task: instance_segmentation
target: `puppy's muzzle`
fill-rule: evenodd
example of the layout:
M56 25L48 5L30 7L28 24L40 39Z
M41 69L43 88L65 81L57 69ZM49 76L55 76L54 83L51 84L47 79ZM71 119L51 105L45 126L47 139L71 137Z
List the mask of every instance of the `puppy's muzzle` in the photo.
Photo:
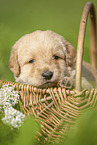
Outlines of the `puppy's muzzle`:
M42 78L44 78L46 80L50 80L53 76L53 72L49 71L45 71L47 72L42 73Z

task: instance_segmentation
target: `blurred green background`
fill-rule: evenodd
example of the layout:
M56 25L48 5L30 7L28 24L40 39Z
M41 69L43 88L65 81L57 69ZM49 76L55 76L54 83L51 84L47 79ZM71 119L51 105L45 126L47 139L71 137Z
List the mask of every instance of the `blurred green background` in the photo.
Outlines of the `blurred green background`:
M9 58L10 56L11 48L16 41L22 36L25 34L30 33L36 30L46 30L48 29L54 31L59 34L63 36L69 41L70 41L72 45L76 48L77 46L77 42L79 27L81 17L83 9L84 6L87 1L88 0L0 0L0 79L6 80L9 81L14 81L13 73L9 70L8 65ZM89 62L89 54L90 34L90 25L88 21L85 43L84 60ZM95 6L97 12L97 0L92 0Z

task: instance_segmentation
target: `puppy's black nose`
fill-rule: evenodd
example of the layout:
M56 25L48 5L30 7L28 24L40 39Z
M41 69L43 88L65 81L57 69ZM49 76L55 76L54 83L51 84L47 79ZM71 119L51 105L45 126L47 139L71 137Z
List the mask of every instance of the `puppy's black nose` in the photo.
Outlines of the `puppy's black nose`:
M42 73L42 77L47 80L50 80L52 78L53 74L53 72L49 71L45 71L47 72Z

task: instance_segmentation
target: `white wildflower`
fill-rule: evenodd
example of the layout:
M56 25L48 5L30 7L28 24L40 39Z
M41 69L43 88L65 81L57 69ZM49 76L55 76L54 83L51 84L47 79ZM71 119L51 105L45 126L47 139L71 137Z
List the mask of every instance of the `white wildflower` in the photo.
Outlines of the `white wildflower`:
M16 87L9 85L3 85L1 89L0 90L0 106L2 106L3 111L4 109L4 108L12 106L16 106L14 105L18 103L19 96L18 92L13 89Z
M26 118L24 114L19 111L18 111L12 107L8 108L6 108L5 111L5 117L2 118L2 121L6 124L10 125L15 128L19 128L22 124Z
M14 107L16 103L17 104L19 100L19 96L18 91L15 91L14 88L16 87L9 85L3 85L1 89L0 90L0 110L3 110L5 114L5 117L2 118L2 121L6 124L10 125L15 128L19 128L22 124L26 118L26 116L22 113L13 108L13 105Z

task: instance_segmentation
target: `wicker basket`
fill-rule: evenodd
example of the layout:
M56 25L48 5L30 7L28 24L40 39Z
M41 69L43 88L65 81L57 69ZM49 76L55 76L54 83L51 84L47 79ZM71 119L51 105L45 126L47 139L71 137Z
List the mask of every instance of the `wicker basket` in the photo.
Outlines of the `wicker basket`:
M0 84L10 84L15 86L17 91L20 93L20 98L22 103L22 107L24 111L24 112L27 116L32 115L36 116L34 117L39 117L41 121L42 130L45 136L45 140L49 136L50 136L55 139L57 138L58 139L60 135L60 133L66 132L66 131L71 124L72 127L72 125L78 117L82 112L84 110L92 108L96 106L97 102L97 89L85 89L81 91L81 74L82 64L83 48L87 18L90 11L91 25L91 62L92 66L96 68L96 26L95 21L96 23L95 17L95 13L93 4L91 2L87 2L84 8L81 20L79 33L77 50L76 71L76 79L75 86L76 86L74 90L67 90L64 88L57 88L39 89L34 87L30 85L26 85L17 83L4 81L0 80Z

